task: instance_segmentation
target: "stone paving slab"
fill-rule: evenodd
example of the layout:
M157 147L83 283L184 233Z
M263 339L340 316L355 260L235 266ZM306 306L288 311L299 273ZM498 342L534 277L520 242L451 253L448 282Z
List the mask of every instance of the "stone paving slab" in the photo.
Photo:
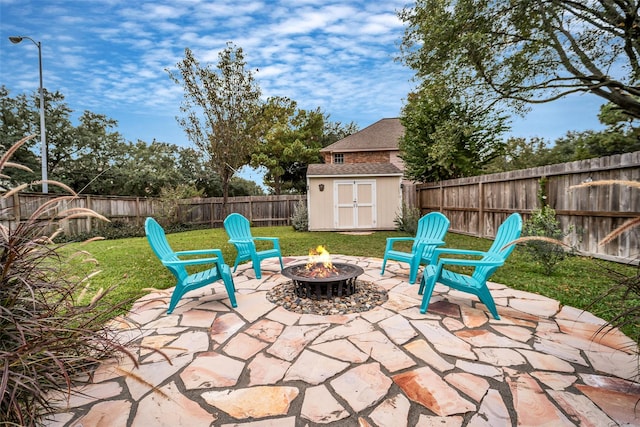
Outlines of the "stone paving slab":
M490 283L502 320L496 321L475 297L437 285L427 314L419 314L418 286L407 284L408 270L405 264L390 262L384 275L380 277L381 259L333 256L333 261L361 265L367 277L389 291L389 300L381 306L360 314L325 316L292 313L266 300L266 291L287 280L278 271L277 259L262 261L263 277L258 281L248 263L240 266L234 277L238 309L231 308L221 283L190 292L170 316L165 313L171 292L156 292L138 300L129 316L112 322L122 335L139 343L137 369L129 359L104 361L95 373L92 384L76 388L71 399L56 398L61 410L46 423L53 427L150 426L292 427L303 426L371 426L388 427L541 425L558 426L640 426L640 389L637 352L632 341L618 331L597 334L604 321L592 315L541 296ZM301 263L306 257L285 257L285 264Z

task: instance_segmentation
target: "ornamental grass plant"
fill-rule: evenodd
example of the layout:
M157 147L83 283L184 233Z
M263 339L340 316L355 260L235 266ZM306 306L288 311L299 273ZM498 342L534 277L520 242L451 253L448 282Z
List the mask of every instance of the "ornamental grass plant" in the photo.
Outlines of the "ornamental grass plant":
M120 342L115 332L109 329L108 322L128 301L124 300L107 304L105 299L110 289L101 289L89 296L85 289L94 272L95 260L82 250L72 252L64 251L64 246L52 243L61 223L73 218L90 217L105 220L101 215L84 208L64 209L65 202L75 197L73 191L61 183L49 180L49 184L68 193L47 201L37 208L29 218L11 227L0 225L0 392L2 398L0 405L0 425L30 426L42 424L55 409L53 396L70 396L74 385L89 378L89 374L99 360L119 353L129 355L135 364L136 360L127 348L127 343ZM7 179L6 170L14 168L28 169L9 161L12 154L31 137L26 137L10 148L0 159L0 178ZM7 199L26 186L22 186L5 192L1 197ZM30 185L39 185L42 181L35 181Z

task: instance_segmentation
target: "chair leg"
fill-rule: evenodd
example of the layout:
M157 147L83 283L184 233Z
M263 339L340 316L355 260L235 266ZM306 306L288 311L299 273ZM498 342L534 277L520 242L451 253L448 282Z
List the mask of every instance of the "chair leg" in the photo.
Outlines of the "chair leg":
M240 261L240 256L238 255L235 260L233 271L233 273L235 273L238 265L239 265Z
M410 261L410 268L409 283L413 285L415 282L417 278L417 274L419 269L419 262L412 261L411 263Z
M228 267L225 269L223 266L223 271L221 271L221 276L230 301L233 308L237 307L237 302L235 296L235 285L233 281L233 278Z
M500 320L500 316L498 314L496 305L492 296L485 284L485 287L479 290L477 295L481 302L485 304L493 316L496 320Z
M279 256L279 259L281 270L285 269L284 268L282 258L283 257Z
M169 306L167 312L167 314L171 314L178 303L182 297L185 293L184 288L179 284L177 284L171 296Z
M252 266L255 272L256 278L257 279L261 279L261 260L256 257L254 257L254 258L252 261Z
M421 281L420 290L424 290L420 311L423 314L425 314L428 308L429 303L436 283L436 277L437 276L433 275L428 277L425 285L425 277L424 275Z
M380 275L384 275L386 265L387 261L387 259L386 255L383 259L383 261Z

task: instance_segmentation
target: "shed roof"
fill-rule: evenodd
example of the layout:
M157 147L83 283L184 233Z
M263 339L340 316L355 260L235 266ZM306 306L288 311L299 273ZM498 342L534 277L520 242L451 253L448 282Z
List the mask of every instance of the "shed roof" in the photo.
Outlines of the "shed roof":
M355 163L351 164L308 164L307 176L355 176L359 175L378 176L402 176L402 171L396 166L390 163Z
M346 137L320 150L320 152L326 152L331 153L338 152L369 151L398 150L399 144L399 139L404 135L404 127L398 118L386 118L378 121L360 131Z

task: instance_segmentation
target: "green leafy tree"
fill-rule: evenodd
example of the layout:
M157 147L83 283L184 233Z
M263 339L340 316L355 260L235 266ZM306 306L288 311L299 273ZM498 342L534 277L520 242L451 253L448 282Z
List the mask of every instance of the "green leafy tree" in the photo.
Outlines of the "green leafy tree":
M505 130L503 118L480 105L466 104L456 96L456 91L443 84L423 85L420 91L409 95L408 100L403 109L400 119L406 130L399 144L400 156L405 164L405 176L413 181L426 182L475 175L482 173L484 166L501 154L504 144L497 136Z
M329 115L325 115L325 124L322 137L321 142L322 147L326 147L359 131L358 125L354 122L351 122L347 124L344 124L340 122L333 122L329 120Z
M31 135L35 136L19 147L13 157L15 162L27 168L16 170L3 181L8 188L40 179L41 161L40 126L39 93L34 93L30 98L23 94L13 97L4 85L0 89L0 143L5 151L16 141ZM69 119L69 109L63 102L64 97L59 92L51 93L44 90L48 153L52 153L51 148L56 146L61 135L68 131L71 126ZM50 179L52 170L56 163L56 159L49 157L47 162Z
M184 188L188 186L183 178L177 166L178 153L179 147L175 145L154 140L150 145L140 140L135 144L129 144L127 148L127 155L123 163L118 166L117 173L121 182L121 189L125 194L141 196L161 196L163 188Z
M126 145L120 135L112 129L117 126L117 122L103 115L86 111L80 116L78 126L73 126L70 116L73 112L64 101L64 96L58 92L52 93L45 91L45 108L47 135L47 166L49 179L56 180L64 183L76 191L92 192L102 194L121 194L117 190L123 188L112 168L126 157ZM24 94L12 98L4 86L0 91L0 134L3 146L26 136L39 134L39 95L34 95L30 101ZM15 156L16 161L30 168L33 172L16 171L11 178L10 186L31 182L39 178L41 148L38 140L34 138L18 150ZM58 187L52 186L51 192L59 191Z
M201 153L190 146L185 148L181 148L178 152L177 167L184 183L191 185L203 191L203 196L210 197L222 196L222 188L221 181L218 175L210 169Z
M414 6L403 9L398 15L407 25L401 48L401 59L416 71L419 79L432 79L435 73L445 75L452 86L458 88L469 99L483 98L493 102L505 102L521 112L530 103L548 102L573 93L592 93L615 105L631 117L640 118L640 89L638 85L640 70L638 59L640 52L640 20L637 1L511 0L484 1L480 0L417 0Z
M298 109L296 102L286 98L273 97L269 99L263 107L263 119L267 130L260 144L256 146L250 162L253 167L262 167L266 168L265 184L271 188L276 195L286 192L304 192L306 188L306 171L308 164L320 162L319 152L325 124L324 117L320 110L310 111Z
M85 111L79 119L79 125L75 128L70 127L59 135L59 139L52 141L50 160L56 165L50 172L51 176L58 180L67 184L76 191L92 194L119 195L126 195L123 186L125 181L121 175L121 169L126 160L129 147L120 134L115 130L118 122L101 114Z
M218 54L217 70L201 65L189 48L185 49L185 58L177 64L178 74L167 70L171 79L177 84L182 85L184 92L184 99L180 108L184 116L178 118L178 122L188 137L198 149L207 155L211 167L221 178L225 211L229 192L229 183L236 170L249 163L251 153L256 142L260 139L262 130L259 123L260 101L261 92L252 74L246 67L243 50L229 42L225 49Z
M549 151L547 164L559 163L613 155L636 151L640 151L640 130L635 125L635 120L620 110L616 105L606 104L601 107L598 117L601 123L607 126L605 130L599 131L568 132L564 137L558 139L555 144Z
M258 184L253 181L249 180L236 176L234 176L230 182L230 195L234 197L249 196L260 196L265 194L263 189ZM221 194L217 194L216 196L221 196Z
M512 138L507 139L504 149L504 154L493 159L485 168L483 173L496 173L529 168L546 165L549 160L549 149L544 139L535 137L528 140L524 138Z

